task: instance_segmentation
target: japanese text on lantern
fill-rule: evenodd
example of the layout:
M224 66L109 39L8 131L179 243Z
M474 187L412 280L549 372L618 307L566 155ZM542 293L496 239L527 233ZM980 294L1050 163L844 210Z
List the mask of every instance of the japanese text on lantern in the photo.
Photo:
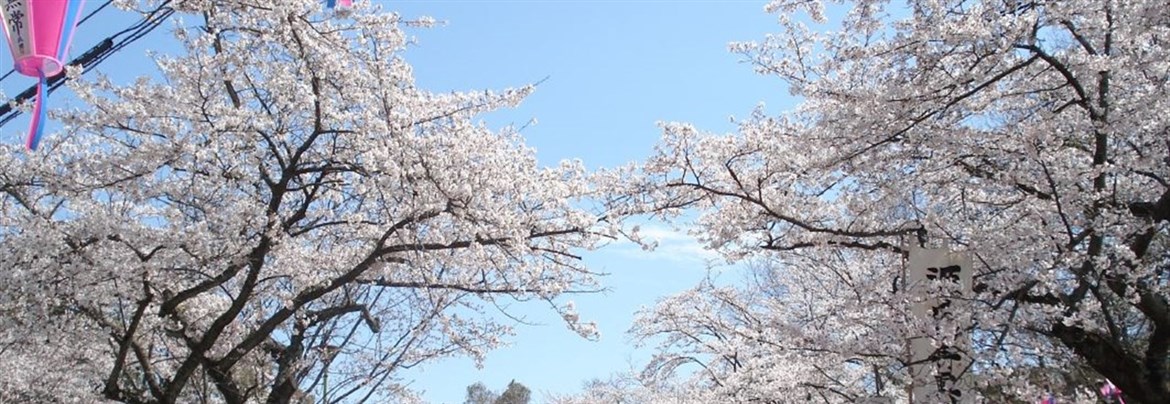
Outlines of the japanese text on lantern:
M12 52L14 56L20 56L28 54L29 50L29 35L27 23L27 0L5 0L3 7L0 11L4 14L5 27L12 47Z

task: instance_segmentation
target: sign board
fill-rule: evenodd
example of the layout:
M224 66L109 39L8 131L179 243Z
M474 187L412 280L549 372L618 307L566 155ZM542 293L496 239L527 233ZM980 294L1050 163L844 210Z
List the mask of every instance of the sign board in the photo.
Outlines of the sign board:
M913 315L931 325L924 335L913 336L911 340L911 374L913 382L912 397L914 403L940 403L965 404L974 402L972 395L966 393L960 378L971 362L970 355L970 316L961 312L965 303L957 298L970 295L973 281L970 255L935 249L922 249L911 247L907 278L909 291L920 297L912 308Z

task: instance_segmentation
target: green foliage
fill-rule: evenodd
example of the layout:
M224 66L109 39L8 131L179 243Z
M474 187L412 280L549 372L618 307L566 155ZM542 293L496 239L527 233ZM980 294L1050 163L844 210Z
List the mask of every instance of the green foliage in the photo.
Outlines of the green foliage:
M522 384L512 380L502 394L498 394L491 390L481 382L477 382L467 387L467 393L464 404L528 404L531 399L531 390Z
M497 394L489 389L481 382L477 382L467 387L467 392L464 404L493 404L497 397Z
M531 390L524 385L513 380L508 385L507 389L495 400L493 404L527 404L530 402Z

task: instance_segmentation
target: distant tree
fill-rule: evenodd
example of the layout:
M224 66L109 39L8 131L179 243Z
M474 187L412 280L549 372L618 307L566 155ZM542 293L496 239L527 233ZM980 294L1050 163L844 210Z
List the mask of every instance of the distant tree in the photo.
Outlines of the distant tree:
M530 389L522 384L512 380L508 385L506 390L501 395L495 399L493 404L529 404L531 393Z
M498 399L498 395L481 382L477 382L468 386L466 398L464 404L492 404Z
M702 404L716 402L721 398L714 395L711 390L695 384L671 383L647 384L655 381L639 379L637 372L621 372L610 375L607 379L596 378L583 383L580 391L566 395L552 395L546 398L546 402L553 404L594 404L598 403L615 404L654 403L689 404Z

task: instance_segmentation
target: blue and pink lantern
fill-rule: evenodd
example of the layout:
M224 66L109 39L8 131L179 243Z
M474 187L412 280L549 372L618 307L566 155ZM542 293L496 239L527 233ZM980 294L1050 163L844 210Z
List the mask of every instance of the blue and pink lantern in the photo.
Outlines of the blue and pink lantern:
M352 0L326 0L326 7L331 9L336 7L339 4L344 7L352 7Z
M30 130L26 145L31 151L37 147L42 133L45 114L43 105L47 96L46 79L61 73L65 65L64 60L67 54L74 30L83 8L84 0L0 0L0 16L3 20L4 31L15 63L14 69L21 74L39 79Z

